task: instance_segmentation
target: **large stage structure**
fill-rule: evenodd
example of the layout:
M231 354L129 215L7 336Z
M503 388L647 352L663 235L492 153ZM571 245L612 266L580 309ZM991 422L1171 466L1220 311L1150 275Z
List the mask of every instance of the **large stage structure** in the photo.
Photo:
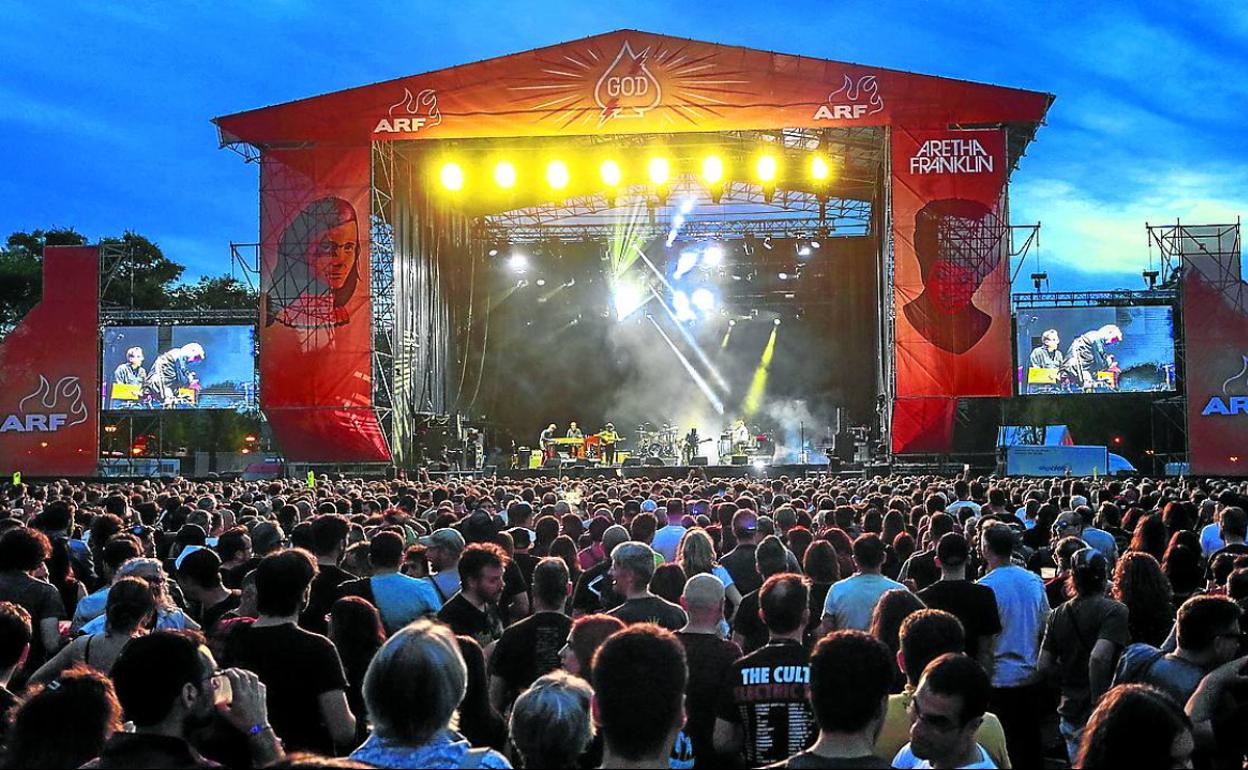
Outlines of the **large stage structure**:
M871 424L895 453L953 450L952 419L959 398L1008 396L1011 388L1008 180L1054 98L1048 94L622 30L545 48L219 118L220 141L261 166L261 402L286 456L296 460L414 462L430 416L499 420L526 436L558 409L598 425L621 413L638 422L653 414L623 398L593 400L610 385L523 352L606 338L604 324L583 315L560 321L577 328L561 342L552 328L516 335L519 317L505 298L553 279L542 274L497 286L500 257L564 266L558 287L612 316L651 326L651 343L671 347L671 377L693 381L653 399L703 399L693 423L714 431L714 420L768 409L786 382L801 382L812 393L800 406L813 436L837 423ZM786 323L779 342L763 333L757 346L777 348L774 364L754 361L739 383L707 356L708 336L680 322L723 298L715 320L745 340L749 321ZM729 254L693 311L673 279L683 250ZM595 367L621 379L656 367L633 351ZM535 396L516 385L540 381L543 365L553 369L547 411L532 415ZM723 287L728 281L758 280L764 268L781 281L800 272L803 286ZM641 292L643 308L634 319L619 311L620 295ZM779 243L789 253L790 267L766 261ZM781 372L761 389L754 382L770 365ZM605 267L569 268L597 252ZM792 256L820 247L820 258L801 263ZM313 248L335 251L316 268ZM539 327L548 315L532 303ZM557 383L585 379L582 390Z

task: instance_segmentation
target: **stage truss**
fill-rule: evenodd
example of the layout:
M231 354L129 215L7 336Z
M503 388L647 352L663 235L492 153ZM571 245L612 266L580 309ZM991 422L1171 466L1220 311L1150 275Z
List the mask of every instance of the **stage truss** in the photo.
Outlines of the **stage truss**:
M886 128L831 128L757 132L747 131L665 137L664 150L674 158L689 158L713 146L737 163L768 145L796 168L815 150L827 155L834 164L837 180L825 191L806 183L787 181L774 191L748 181L725 182L717 199L711 200L704 185L692 175L678 176L660 199L649 185L634 185L614 191L571 196L559 200L533 201L499 211L486 208L465 211L466 236L473 258L500 244L601 241L616 233L623 212L645 211L642 221L629 221L630 233L649 240L679 231L680 239L709 239L828 238L842 236L882 236L890 232L884 188L888 183ZM476 402L475 394L436 398L437 389L426 380L450 376L429 347L430 312L400 287L399 275L409 268L395 241L401 217L397 199L406 165L420 165L423 153L433 150L462 153L487 146L494 155L537 145L593 150L608 145L637 150L654 139L645 135L514 140L444 140L436 142L373 142L372 147L371 275L373 339L372 375L374 407L397 464L412 464L417 427L422 419L466 417ZM881 286L881 297L890 297L882 306L892 313L891 295ZM697 200L694 211L681 211L682 202Z

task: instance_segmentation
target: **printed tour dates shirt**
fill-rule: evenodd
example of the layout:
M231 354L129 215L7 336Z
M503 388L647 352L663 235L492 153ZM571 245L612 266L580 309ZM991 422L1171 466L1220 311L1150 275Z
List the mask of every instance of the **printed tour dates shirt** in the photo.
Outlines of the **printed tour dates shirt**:
M792 640L775 640L735 662L727 672L718 703L717 716L744 728L744 753L747 763L753 767L780 761L803 751L813 744L818 734L809 700L810 678L809 654L801 644Z

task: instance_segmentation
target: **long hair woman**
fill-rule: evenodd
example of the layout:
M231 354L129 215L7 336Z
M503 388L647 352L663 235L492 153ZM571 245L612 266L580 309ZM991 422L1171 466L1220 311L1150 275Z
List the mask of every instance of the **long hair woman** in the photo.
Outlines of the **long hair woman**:
M1167 695L1147 685L1125 684L1113 688L1106 693L1090 717L1083 732L1074 766L1080 768L1124 767L1141 768L1191 768L1194 745L1190 722L1183 709Z
M95 633L82 635L65 647L35 672L30 681L35 684L44 684L56 678L63 670L80 663L107 674L126 644L136 636L145 633L155 613L155 603L151 589L144 579L125 576L111 586L107 599L104 630Z
M717 562L712 538L704 529L694 528L685 533L678 547L676 562L682 567L686 580L698 574L711 574L720 579L725 587L725 597L728 603L726 613L730 618L743 597L728 571Z
M1112 592L1113 598L1127 606L1129 613L1129 628L1132 641L1160 647L1174 623L1175 613L1173 592L1170 583L1156 559L1149 554L1130 550L1118 561L1115 570Z
M44 686L37 686L26 695L13 710L3 765L7 768L56 768L79 767L99 755L109 737L122 728L122 711L111 681L106 675L84 666L76 666Z

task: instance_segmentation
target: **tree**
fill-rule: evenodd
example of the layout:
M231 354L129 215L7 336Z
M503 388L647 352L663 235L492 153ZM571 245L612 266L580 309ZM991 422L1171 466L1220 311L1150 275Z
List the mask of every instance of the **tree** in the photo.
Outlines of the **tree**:
M168 306L173 309L196 310L228 310L256 308L259 302L258 293L231 276L208 277L204 275L197 283L179 286L174 289Z
M104 238L99 242L102 247L119 247L125 255L109 279L101 298L102 304L139 309L163 309L169 307L175 284L184 271L184 267L167 258L158 246L142 235L128 231L120 238Z
M73 229L55 228L48 230L38 230L14 233L9 236L0 252L0 337L8 334L16 325L38 302L42 293L42 262L44 247L51 245L86 245L87 239Z

